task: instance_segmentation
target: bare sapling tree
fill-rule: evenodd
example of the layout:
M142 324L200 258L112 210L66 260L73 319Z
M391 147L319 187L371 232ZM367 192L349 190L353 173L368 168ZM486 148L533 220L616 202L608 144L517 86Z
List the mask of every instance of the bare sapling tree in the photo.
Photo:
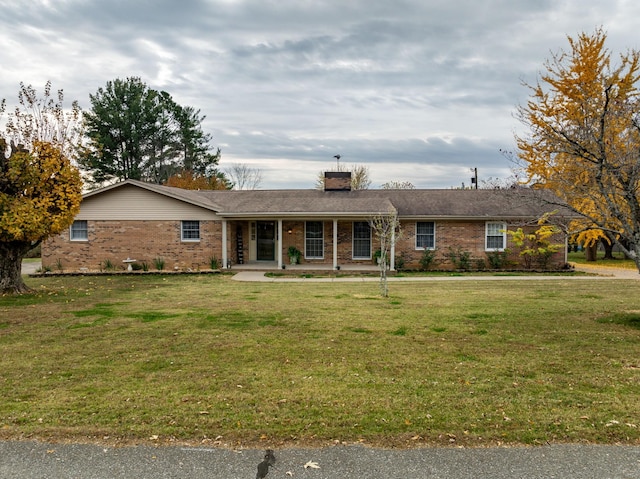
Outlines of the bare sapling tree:
M390 264L391 252L396 243L400 238L402 234L401 226L395 209L391 208L387 213L382 213L375 215L369 219L369 224L373 231L375 236L379 242L380 249L379 250L378 264L380 273L380 294L384 297L388 297L388 279L387 274Z
M224 170L233 185L232 189L239 190L254 190L259 189L262 182L262 171L257 168L253 168L243 163L234 163Z

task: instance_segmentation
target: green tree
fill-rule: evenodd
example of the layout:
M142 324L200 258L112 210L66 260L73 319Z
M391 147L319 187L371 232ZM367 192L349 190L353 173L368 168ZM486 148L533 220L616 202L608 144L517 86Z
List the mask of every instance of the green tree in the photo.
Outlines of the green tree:
M82 191L82 184L79 172L73 165L69 157L77 145L80 110L75 102L67 113L63 110L63 93L60 89L56 100L51 97L51 84L46 84L44 98L39 98L31 86L20 85L19 105L7 121L4 132L0 132L0 293L22 293L28 291L21 275L22 260L27 252L50 236L61 232L71 224L79 209ZM4 112L5 103L3 99L0 109L0 113Z
M526 176L533 185L552 190L560 200L557 204L566 204L583 218L571 226L581 243L592 244L605 236L610 243L616 243L629 257L633 258L640 271L640 96L636 85L640 77L640 52L633 50L619 56L618 63L614 64L610 53L605 47L606 34L600 29L591 35L582 33L575 39L569 37L570 51L553 56L536 85L530 85L531 95L527 104L519 108L519 118L528 129L527 135L516 138Z
M109 82L94 95L90 95L91 111L85 113L87 143L79 159L80 166L86 170L92 182L98 184L109 181L131 179L163 183L170 177L188 170L194 176L220 176L217 167L220 157L220 150L213 151L210 145L211 136L203 132L202 125L205 117L200 115L200 111L177 104L167 92L150 89L140 78L133 77L125 80L118 79Z
M200 111L192 107L176 107L176 115L178 122L178 144L180 148L180 160L184 169L192 172L196 176L203 176L208 177L217 176L224 180L224 176L217 168L220 158L220 151L219 147L213 154L209 145L212 139L210 134L204 133L201 126L206 117L201 115Z

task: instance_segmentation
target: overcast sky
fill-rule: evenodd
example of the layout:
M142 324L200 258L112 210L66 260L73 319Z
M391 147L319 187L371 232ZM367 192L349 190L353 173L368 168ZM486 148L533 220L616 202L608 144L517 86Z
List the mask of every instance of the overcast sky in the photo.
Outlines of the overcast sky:
M480 179L510 177L510 164L498 150L514 148L513 134L523 129L514 116L515 107L526 102L528 93L522 82L534 83L547 58L568 46L566 37L603 28L608 34L607 46L616 54L640 47L640 1L634 0L129 0L0 0L0 97L15 105L20 81L42 90L47 79L53 81L53 89L63 88L67 102L78 100L83 108L90 108L89 96L113 79L138 76L151 88L168 91L181 106L193 106L207 117L203 126L222 150L221 169L232 163L243 163L263 171L262 189L313 188L319 172L335 165L334 155L341 154L341 163L368 165L375 189L387 180L410 181L418 188L448 188L470 183L470 168L477 167Z

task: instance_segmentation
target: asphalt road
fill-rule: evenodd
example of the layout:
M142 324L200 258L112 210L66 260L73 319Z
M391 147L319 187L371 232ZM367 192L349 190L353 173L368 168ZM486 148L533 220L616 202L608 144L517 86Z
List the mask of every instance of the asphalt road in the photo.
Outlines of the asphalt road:
M640 447L615 446L558 445L534 447L466 449L450 448L434 448L399 450L383 450L351 445L345 446L340 445L318 449L291 449L275 450L277 465L269 471L267 479L285 478L324 479L378 478L387 479L634 479L640 478ZM159 447L141 446L119 448L77 444L67 445L10 441L0 443L0 479L178 479L254 479L264 452L256 449L233 450L222 448L166 446ZM310 461L318 467L305 467Z

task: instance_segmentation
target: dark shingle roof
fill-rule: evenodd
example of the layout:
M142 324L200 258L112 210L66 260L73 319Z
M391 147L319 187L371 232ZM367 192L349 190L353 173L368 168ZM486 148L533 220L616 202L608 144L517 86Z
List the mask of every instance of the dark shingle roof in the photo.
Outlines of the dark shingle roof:
M400 217L464 219L519 218L537 218L546 212L559 208L553 204L553 198L545 191L523 188L508 190L480 189L459 190L455 189L367 190L344 191L298 190L187 190L128 180L122 183L85 195L85 197L124 184L131 184L212 210L224 217L297 217L329 217L370 216L396 210ZM567 210L560 208L561 215L571 216Z
M276 215L288 216L303 215L321 215L347 216L370 215L389 212L395 209L400 217L449 218L453 219L490 218L536 218L556 208L540 200L546 193L536 190L525 189L509 190L475 190L431 189L415 190L367 190L345 191L294 190L216 191L205 191L199 192L213 203L220 206L219 214L225 216Z
M331 191L309 190L263 190L241 191L222 191L201 191L201 194L220 206L219 214L233 216L262 215L270 214L287 216L306 215L371 215L392 210L393 206L387 197L376 195L364 195L357 191Z

